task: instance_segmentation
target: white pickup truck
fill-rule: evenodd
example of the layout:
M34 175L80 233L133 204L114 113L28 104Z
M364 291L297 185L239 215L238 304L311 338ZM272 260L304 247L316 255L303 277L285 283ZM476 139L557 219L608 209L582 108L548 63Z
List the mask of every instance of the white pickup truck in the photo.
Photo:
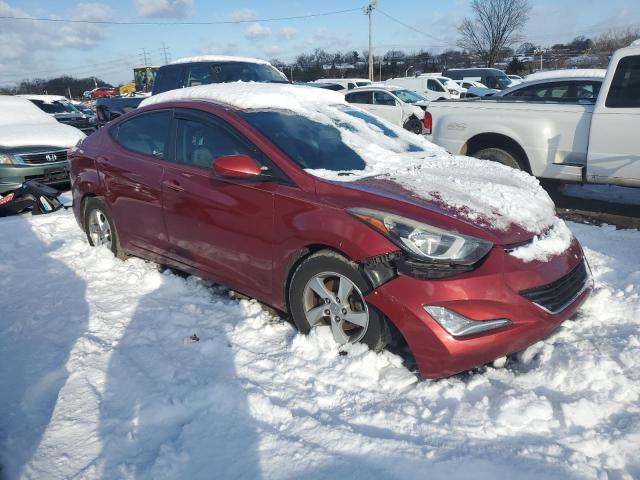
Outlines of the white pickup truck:
M537 177L591 183L605 183L640 187L640 39L629 47L618 50L613 56L599 92L595 101L582 98L530 99L520 100L502 96L492 99L431 102L428 107L425 127L431 120L431 141L444 147L451 152L493 160L528 171Z

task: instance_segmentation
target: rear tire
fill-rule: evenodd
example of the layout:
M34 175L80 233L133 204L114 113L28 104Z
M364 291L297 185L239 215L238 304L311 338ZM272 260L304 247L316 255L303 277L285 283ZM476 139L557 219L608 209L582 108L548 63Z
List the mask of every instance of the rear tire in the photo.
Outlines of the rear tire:
M381 351L390 340L390 330L383 315L363 299L370 289L369 284L359 271L355 263L330 250L323 250L309 256L298 265L293 274L289 285L288 294L289 309L293 320L299 331L307 335L315 325L330 325L335 341L340 344L361 342L365 344L374 351ZM322 290L324 294L318 295L317 290Z
M121 248L120 245L116 227L105 203L101 200L92 196L85 201L83 223L84 228L88 241L91 246L98 246L103 245L110 249L117 258L124 260L128 257Z
M524 170L520 160L517 155L503 148L492 147L479 150L472 155L473 157L493 161L511 167L515 169Z

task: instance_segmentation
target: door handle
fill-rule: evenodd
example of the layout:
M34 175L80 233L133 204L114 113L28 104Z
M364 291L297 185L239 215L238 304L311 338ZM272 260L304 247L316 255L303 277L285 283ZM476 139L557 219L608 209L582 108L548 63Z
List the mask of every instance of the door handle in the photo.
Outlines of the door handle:
M184 189L181 185L174 181L166 181L162 183L168 188L177 192L181 192L185 190Z

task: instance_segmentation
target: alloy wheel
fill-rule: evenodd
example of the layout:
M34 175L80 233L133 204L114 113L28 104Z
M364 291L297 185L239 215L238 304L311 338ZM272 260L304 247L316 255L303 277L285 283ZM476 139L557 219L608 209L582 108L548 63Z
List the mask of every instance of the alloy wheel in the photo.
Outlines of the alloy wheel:
M324 272L314 275L307 283L303 292L303 305L306 319L311 328L320 325L330 325L333 336L336 342L340 344L353 343L359 341L366 333L369 323L369 311L364 297L358 287L345 276L334 272Z
M103 245L110 249L112 248L112 235L111 226L107 217L101 210L96 208L92 210L89 216L88 229L89 235L94 246L99 246Z

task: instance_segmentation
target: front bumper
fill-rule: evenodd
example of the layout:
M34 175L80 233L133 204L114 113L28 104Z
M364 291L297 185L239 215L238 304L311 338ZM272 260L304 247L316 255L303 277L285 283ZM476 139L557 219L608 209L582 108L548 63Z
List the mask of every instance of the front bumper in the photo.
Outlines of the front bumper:
M69 163L66 161L34 165L10 164L4 164L0 165L0 193L4 193L20 187L25 181L32 180L36 180L44 184L54 186L65 184L69 182Z
M382 285L367 296L367 301L381 311L394 322L405 338L415 358L422 376L426 378L439 378L453 375L521 350L545 338L565 320L574 314L590 293L592 286L590 282L571 303L558 313L551 313L523 297L519 292L527 289L549 284L573 270L584 258L579 243L574 239L570 248L564 253L544 262L525 263L508 254L500 247L496 246L479 268L471 272L444 279L423 280L401 275ZM443 329L424 309L425 305L443 306L470 319L479 321L505 318L511 321L510 325L473 336L456 339Z

